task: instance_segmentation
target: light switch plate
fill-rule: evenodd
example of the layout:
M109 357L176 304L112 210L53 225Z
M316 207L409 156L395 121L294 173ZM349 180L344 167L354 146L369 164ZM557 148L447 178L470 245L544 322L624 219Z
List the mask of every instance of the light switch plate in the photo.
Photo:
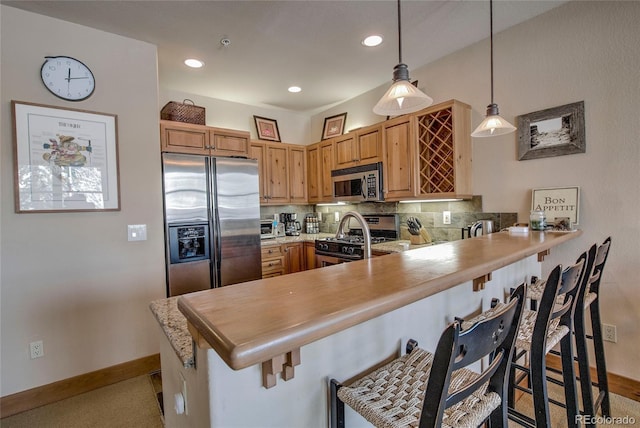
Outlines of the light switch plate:
M451 223L451 212L449 211L443 211L443 224L448 225L452 224Z
M138 225L128 225L128 241L145 241L147 238L147 228L146 224L140 224Z

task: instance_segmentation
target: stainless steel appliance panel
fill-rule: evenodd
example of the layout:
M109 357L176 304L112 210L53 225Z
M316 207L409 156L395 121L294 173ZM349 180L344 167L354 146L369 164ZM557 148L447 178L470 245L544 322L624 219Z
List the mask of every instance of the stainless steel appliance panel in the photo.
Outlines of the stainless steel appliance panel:
M261 278L260 234L259 217L259 190L257 161L232 158L214 158L203 156L165 153L162 157L163 163L163 182L165 214L167 281L167 292L168 296L228 285Z
M215 194L214 217L214 248L217 255L217 276L215 286L223 286L261 278L260 218L258 168L256 160L232 158L215 158L212 163L212 186Z
M189 155L163 153L163 176L165 215L165 220L167 224L208 222L209 218L208 209L207 169L204 157Z
M382 162L372 164L359 166L336 170L331 171L332 178L333 192L334 199L338 201L350 201L355 202L376 201L380 201L384 200L383 191L383 175Z

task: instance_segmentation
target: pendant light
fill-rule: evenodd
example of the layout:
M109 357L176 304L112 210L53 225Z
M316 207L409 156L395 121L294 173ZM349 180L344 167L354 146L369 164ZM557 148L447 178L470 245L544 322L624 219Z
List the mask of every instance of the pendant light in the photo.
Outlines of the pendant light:
M393 84L373 108L373 112L379 115L386 116L394 116L414 112L433 104L433 99L422 92L410 82L409 75L409 71L407 65L402 62L401 20L401 9L400 0L398 0L398 31L399 53L399 63L394 67L393 76Z
M499 115L498 105L494 103L494 88L493 65L493 0L490 0L490 43L491 55L490 59L491 65L491 104L487 106L486 117L474 131L471 135L473 137L489 137L506 134L516 131L516 128Z

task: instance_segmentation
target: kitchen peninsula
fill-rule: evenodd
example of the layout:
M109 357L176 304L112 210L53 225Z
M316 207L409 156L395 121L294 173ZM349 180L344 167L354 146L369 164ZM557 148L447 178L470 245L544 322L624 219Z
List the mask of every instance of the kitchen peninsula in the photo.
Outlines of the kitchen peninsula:
M161 348L166 426L261 427L327 427L327 380L332 377L343 380L397 353L402 340L415 337L425 348L434 347L443 328L456 316L467 317L487 308L493 296L503 299L508 290L533 275L540 276L540 260L553 248L582 234L578 232L563 234L540 232L518 235L502 232L389 255L189 294L178 298L177 305L186 318L188 329L194 339L195 369L185 369L165 341ZM186 411L181 415L172 410L174 393L181 393L186 400ZM359 426L358 416L347 412L349 426Z

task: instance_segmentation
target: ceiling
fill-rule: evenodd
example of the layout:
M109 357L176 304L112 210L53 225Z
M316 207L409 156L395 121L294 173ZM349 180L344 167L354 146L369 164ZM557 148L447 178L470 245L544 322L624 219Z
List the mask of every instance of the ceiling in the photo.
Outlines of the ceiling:
M391 81L393 66L398 63L397 2L388 0L368 1L361 0L275 1L106 1L96 0L74 1L13 1L1 0L3 4L151 43L158 46L159 77L162 88L258 106L274 107L303 112L320 111ZM403 61L413 70L489 36L489 2L476 0L416 1L404 0L402 4L402 29ZM494 3L494 34L561 5L566 0L499 0ZM384 42L376 48L365 48L360 41L371 33L383 34ZM184 58L195 57L205 62L205 68L191 69L183 64ZM291 85L301 86L302 92L293 95L286 90ZM226 48L219 41L227 37L231 42ZM428 92L428 83L420 83L420 88Z

